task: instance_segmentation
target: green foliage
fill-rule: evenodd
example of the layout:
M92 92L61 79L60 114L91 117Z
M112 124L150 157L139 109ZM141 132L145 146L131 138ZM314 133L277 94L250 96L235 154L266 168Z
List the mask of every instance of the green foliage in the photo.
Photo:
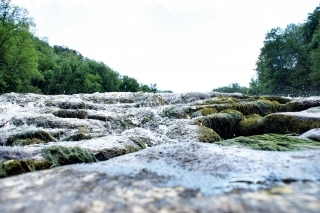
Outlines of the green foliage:
M241 136L236 138L230 139L223 141L215 142L220 145L227 146L236 145L236 146L249 148L257 150L278 151L290 151L299 150L316 149L320 149L320 143L309 140L297 138L290 136L281 135L277 134L266 134L262 135L256 135L245 137Z
M100 84L100 90L97 91L99 92L110 92L119 91L119 87L121 83L120 75L116 72L103 63L101 62L97 62L93 60L87 59L87 63L89 67L90 73L91 74L95 76L95 79L90 82L95 82ZM96 86L98 86L97 83Z
M129 77L125 75L125 76L122 77L122 81L120 85L120 91L123 92L135 92L139 91L140 88L138 87L140 86L136 79Z
M96 162L97 160L94 155L93 155L84 149L83 149L79 147L71 147L69 148L61 146L50 146L52 147L45 148L42 150L42 154L45 159L50 162L55 166L59 166L64 165L79 163L85 163Z
M306 22L302 24L289 24L285 30L278 28L272 29L267 34L257 62L257 80L252 79L250 85L250 94L269 94L286 95L290 94L296 96L319 95L320 83L320 62L320 55L319 51L320 37L319 23L320 13L320 7L317 7L313 13L309 14Z
M155 84L151 84L150 86L143 84L141 84L139 90L143 92L147 92L151 93L150 92L154 93L158 92L157 87L157 85Z
M247 94L249 89L250 88L240 86L238 83L232 83L227 86L216 88L211 91L215 92L232 93L240 93Z
M37 55L33 41L33 37L29 30L34 25L26 10L11 4L10 0L1 0L0 3L0 73L0 93L10 92L14 91L19 92L41 92L38 88L31 85L31 79L41 79L42 75L38 72L37 65Z
M257 76L263 90L266 94L289 94L295 92L294 88L309 91L309 82L297 82L291 81L292 74L296 72L301 72L300 67L304 65L305 52L304 47L301 43L302 37L301 26L299 25L290 24L285 30L278 28L273 29L267 33L264 43L264 46L261 50L257 63ZM304 87L306 88L297 88L297 86Z

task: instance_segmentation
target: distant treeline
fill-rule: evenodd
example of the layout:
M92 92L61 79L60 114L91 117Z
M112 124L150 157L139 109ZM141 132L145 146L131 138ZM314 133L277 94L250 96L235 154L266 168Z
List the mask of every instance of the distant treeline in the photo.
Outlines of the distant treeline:
M320 7L317 7L312 13L308 14L307 20L301 24L289 24L286 29L277 28L271 29L266 35L265 40L256 64L256 79L252 78L250 84L249 88L243 87L236 83L231 84L227 86L214 89L212 91L227 92L241 92L246 94L255 95L263 94L272 95L284 95L301 96L320 95L320 27L319 23L320 15Z
M157 92L157 85L153 84L149 85L139 84L136 79L126 76L122 76L102 62L98 62L85 57L78 52L67 47L59 46L55 46L51 47L45 39L40 39L31 32L35 29L35 24L25 9L12 5L10 0L0 0L0 94L11 92L27 93L27 92L47 94L68 94L118 91L125 92L135 92L139 91L148 92Z

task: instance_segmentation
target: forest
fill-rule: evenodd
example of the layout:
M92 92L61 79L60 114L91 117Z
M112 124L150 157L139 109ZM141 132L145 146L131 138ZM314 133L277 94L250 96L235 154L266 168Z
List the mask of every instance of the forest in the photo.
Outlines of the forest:
M157 92L157 85L153 84L147 85L139 83L136 79L128 76L122 76L102 62L98 62L83 56L77 51L64 46L60 46L56 45L52 47L45 38L39 38L34 35L35 24L26 9L13 5L10 0L0 0L0 94L11 92L24 93L37 93L49 95L62 94L88 93L101 92L135 92L139 91L146 92Z
M256 65L256 78L252 78L248 88L240 86L238 83L233 83L227 86L214 89L212 91L225 92L239 92L251 95L263 95L303 96L320 95L320 27L319 23L320 15L320 5L311 13L309 13L305 22L301 24L289 24L284 30L278 27L272 29L266 34L263 47L261 48Z

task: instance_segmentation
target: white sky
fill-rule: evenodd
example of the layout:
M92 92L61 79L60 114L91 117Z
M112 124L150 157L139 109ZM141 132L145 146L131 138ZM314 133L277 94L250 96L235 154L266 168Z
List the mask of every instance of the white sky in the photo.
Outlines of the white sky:
M130 76L145 84L156 83L159 90L171 90L175 92L204 92L236 82L243 86L248 86L251 78L255 75L255 63L262 47L265 35L272 28L280 27L284 28L291 23L303 23L307 17L319 4L320 0L159 0L12 0L12 3L27 9L36 24L36 36L41 37L48 37L50 45L63 45L80 52L83 56L103 62L122 75Z

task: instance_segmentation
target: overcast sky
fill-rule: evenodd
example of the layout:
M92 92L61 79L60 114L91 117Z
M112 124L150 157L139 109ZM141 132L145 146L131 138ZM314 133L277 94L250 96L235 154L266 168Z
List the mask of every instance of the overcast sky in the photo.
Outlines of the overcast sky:
M255 63L260 52L266 33L273 28L280 27L284 28L291 23L303 23L307 17L319 4L320 0L157 0L11 0L14 4L27 9L36 24L36 36L41 37L48 37L50 45L62 45L78 51L84 56L98 61L102 61L114 70L121 74L136 78L141 83L147 84L156 83L161 90L171 90L175 92L186 92L195 91L204 92L236 82L243 86L248 86L251 78L255 75Z

